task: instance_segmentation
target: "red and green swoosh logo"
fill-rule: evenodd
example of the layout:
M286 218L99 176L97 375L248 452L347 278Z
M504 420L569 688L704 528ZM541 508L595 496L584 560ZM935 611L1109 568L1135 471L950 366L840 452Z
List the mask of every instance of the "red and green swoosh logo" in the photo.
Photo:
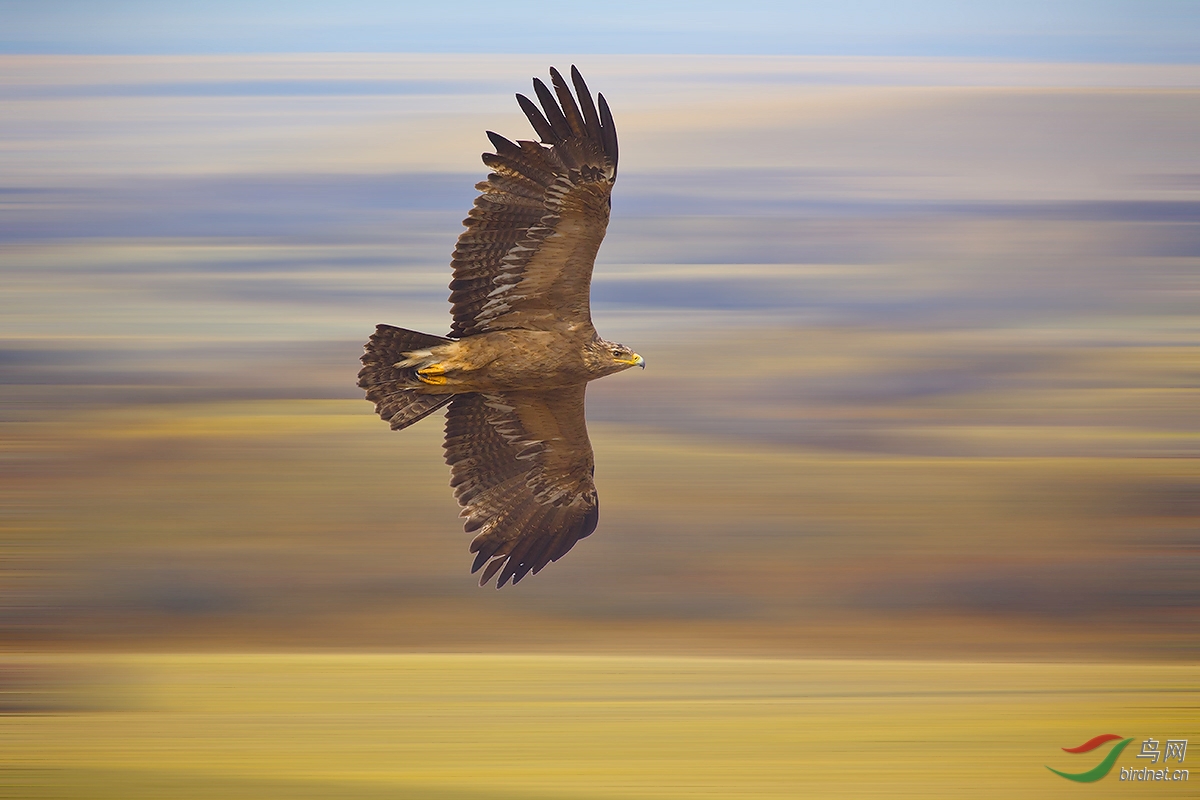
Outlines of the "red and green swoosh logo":
M1107 775L1122 751L1131 742L1133 738L1123 738L1114 734L1101 734L1076 747L1062 749L1067 752L1076 754L1090 752L1111 741L1120 740L1094 768L1080 773L1069 773L1060 771L1048 766L1047 769L1066 779L1077 782L1095 782Z

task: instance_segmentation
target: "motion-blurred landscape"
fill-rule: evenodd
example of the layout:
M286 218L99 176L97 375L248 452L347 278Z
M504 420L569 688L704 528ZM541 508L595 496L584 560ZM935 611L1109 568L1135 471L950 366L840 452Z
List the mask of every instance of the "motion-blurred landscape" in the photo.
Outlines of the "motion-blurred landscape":
M600 530L562 561L510 591L477 589L441 457L438 419L392 435L354 385L362 341L378 321L438 332L447 327L448 256L483 170L484 130L531 136L511 96L557 59L541 56L311 56L193 57L3 56L0 131L5 553L3 640L24 647L191 649L326 647L506 651L513 648L759 655L1196 659L1200 590L1200 324L1200 68L1187 65L1084 65L956 60L748 57L590 57L579 66L613 104L623 151L612 222L595 271L594 314L600 332L645 354L649 369L592 384L588 410L603 508Z
M1177 64L870 57L301 54L89 55L89 37L168 35L221 35L217 43L326 27L314 6L195 6L190 24L113 1L110 19L77 3L37 33L83 37L71 56L10 47L46 4L0 17L0 254L0 798L690 798L901 797L1126 796L1117 774L1080 788L1046 770L1088 770L1092 756L1061 752L1103 732L1131 738L1120 767L1141 767L1145 739L1200 740L1200 465L1200 70L1186 32L1131 23L1127 52L1159 44ZM595 270L593 313L601 333L644 354L649 368L591 384L588 409L602 509L599 531L541 574L500 592L477 587L442 457L440 419L392 434L354 386L363 341L379 321L439 333L448 327L449 255L483 170L484 131L532 136L511 95L572 60L612 104L622 148L611 226ZM1187 796L1183 781L1145 787L1158 797ZM368 2L359 16L405 14Z

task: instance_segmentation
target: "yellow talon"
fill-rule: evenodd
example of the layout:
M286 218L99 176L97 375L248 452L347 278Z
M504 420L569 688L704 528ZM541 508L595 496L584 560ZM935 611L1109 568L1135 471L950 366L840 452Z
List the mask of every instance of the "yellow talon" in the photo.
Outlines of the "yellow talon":
M416 370L417 377L423 382L429 385L443 385L447 383L447 379L444 376L446 369L440 364L433 364Z

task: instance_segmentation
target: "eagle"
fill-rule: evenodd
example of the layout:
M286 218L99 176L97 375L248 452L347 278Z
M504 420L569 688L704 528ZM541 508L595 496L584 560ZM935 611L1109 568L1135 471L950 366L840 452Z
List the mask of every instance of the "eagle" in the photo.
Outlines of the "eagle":
M628 347L600 338L590 315L590 283L595 259L607 227L618 160L617 137L610 109L602 93L594 100L578 70L570 68L575 95L557 70L550 68L552 91L539 78L532 81L541 108L521 93L515 97L541 141L513 141L487 131L495 152L481 155L491 174L483 181L453 253L450 301L453 321L446 337L380 324L366 344L357 381L381 418L399 431L447 405L444 452L466 532L474 533L472 574L483 569L479 585L516 583L560 558L598 526L598 501L594 478L594 458L584 418L587 382L634 367L645 367L645 359Z

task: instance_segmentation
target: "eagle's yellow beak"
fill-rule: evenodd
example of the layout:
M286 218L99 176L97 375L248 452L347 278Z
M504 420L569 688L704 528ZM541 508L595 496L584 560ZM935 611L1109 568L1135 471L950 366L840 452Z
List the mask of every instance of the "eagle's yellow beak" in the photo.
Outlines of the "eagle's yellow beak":
M645 367L645 361L643 357L638 354L634 353L631 360L623 363L628 363L633 366L641 367L643 370Z

